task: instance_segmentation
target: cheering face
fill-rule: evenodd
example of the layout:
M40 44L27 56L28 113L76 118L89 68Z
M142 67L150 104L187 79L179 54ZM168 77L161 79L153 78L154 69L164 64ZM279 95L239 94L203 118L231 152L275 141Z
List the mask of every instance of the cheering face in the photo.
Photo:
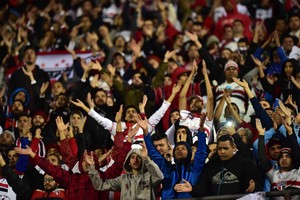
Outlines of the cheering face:
M290 154L285 153L284 152L279 160L279 165L282 171L283 170L288 171L292 169L292 159L290 155Z
M137 110L134 108L128 108L126 111L125 116L125 120L128 122L135 123L136 122L134 118L134 115L137 114Z
M27 64L31 65L35 63L36 59L36 54L34 50L32 49L28 49L25 51L24 58L24 62Z
M24 128L29 128L27 127L31 128L32 126L31 122L31 118L26 116L21 116L18 120L18 129L21 131L23 131Z
M233 77L237 78L238 76L238 69L232 66L231 66L227 68L225 72L226 81L227 80L232 80Z
M24 111L24 109L23 104L19 101L15 101L12 106L12 112L14 116L16 116Z
M236 146L231 144L229 140L225 141L222 141L218 142L217 147L217 151L219 156L222 161L230 160L233 156L236 151Z
M174 157L175 159L180 161L184 160L187 156L188 155L188 151L185 145L179 145L175 148L174 153Z
M190 102L190 111L193 113L200 113L202 110L203 102L198 98L193 98Z
M132 169L132 170L139 171L140 171L140 170L142 166L142 159L138 154L134 153L130 155L130 158L129 163Z

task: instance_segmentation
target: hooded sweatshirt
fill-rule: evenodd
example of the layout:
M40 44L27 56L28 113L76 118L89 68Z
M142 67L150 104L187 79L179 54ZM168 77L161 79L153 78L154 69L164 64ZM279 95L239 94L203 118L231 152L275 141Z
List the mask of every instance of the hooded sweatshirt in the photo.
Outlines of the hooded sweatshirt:
M178 194L174 189L175 184L180 183L183 178L193 185L197 182L198 178L202 171L204 166L207 154L206 149L206 134L202 132L198 131L198 146L197 150L195 154L194 161L192 164L190 160L191 158L192 152L191 148L189 144L185 142L179 142L174 149L179 145L185 145L188 151L187 157L182 161L174 159L176 164L173 164L167 161L155 148L151 140L150 134L144 135L144 139L148 150L148 154L151 159L158 165L162 172L165 177L162 183L163 184L162 193L162 199L190 198L193 196L189 193L183 192Z
M138 154L141 158L140 149L132 149L127 155L124 163L123 168L127 173L120 176L114 179L101 180L101 178L95 169L94 166L90 166L89 171L89 175L93 185L96 190L104 190L121 191L121 199L125 200L132 199L130 200L137 199L141 200L143 199L147 200L151 199L155 199L154 189L156 185L157 185L163 180L163 175L156 164L148 158L149 159L143 160L142 158L142 166L137 176L132 173L132 169L129 164L130 162L130 156L134 153Z

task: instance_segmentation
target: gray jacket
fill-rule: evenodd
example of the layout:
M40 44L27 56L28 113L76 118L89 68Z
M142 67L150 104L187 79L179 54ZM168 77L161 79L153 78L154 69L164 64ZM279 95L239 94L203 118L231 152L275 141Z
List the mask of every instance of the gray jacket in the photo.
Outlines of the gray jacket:
M104 181L101 178L99 174L95 169L94 166L91 166L88 173L90 178L93 185L96 190L104 190L121 191L121 199L126 200L130 199L133 200L144 200L155 199L154 188L162 181L163 177L162 173L158 167L153 161L148 158L147 160L142 160L142 167L138 175L133 175L131 171L131 167L129 165L129 161L131 154L136 153L140 155L140 149L132 149L127 155L123 166L124 170L128 173L120 176L114 179L108 179Z

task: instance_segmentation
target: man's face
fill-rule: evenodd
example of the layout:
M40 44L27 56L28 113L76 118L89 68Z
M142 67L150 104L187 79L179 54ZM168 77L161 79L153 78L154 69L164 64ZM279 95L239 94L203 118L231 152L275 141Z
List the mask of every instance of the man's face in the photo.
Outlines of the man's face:
M176 147L174 151L174 157L175 159L180 161L184 160L187 156L188 155L188 151L185 145L180 145L176 146Z
M127 109L125 115L125 121L134 123L135 122L136 122L134 118L134 115L138 113L137 112L135 108L131 108L131 107Z
M52 85L51 90L51 92L53 96L57 96L62 93L65 93L65 88L64 88L62 83L60 82L56 82Z
M11 167L15 167L16 164L19 156L16 152L15 150L11 150L8 152L9 166Z
M142 30L144 35L148 36L152 36L154 31L154 25L152 21L150 20L146 20L144 23Z
M233 156L235 151L236 151L236 146L231 144L229 140L225 141L219 141L217 145L217 151L219 156L222 161L230 160Z
M228 59L231 53L232 52L227 49L224 49L221 53L221 58L223 58Z
M279 160L279 165L282 170L286 170L288 171L292 169L292 159L290 155L291 154L285 153L284 152Z
M22 91L21 91L17 93L14 99L15 100L19 100L23 102L23 104L26 100L26 94Z
M68 103L68 98L64 95L59 95L56 99L56 100L55 104L57 108L62 108L67 107Z
M194 33L196 33L197 37L200 38L202 37L202 26L198 24L194 24L192 27Z
M227 68L225 72L226 81L227 80L231 80L231 82L233 77L234 77L238 78L238 69L235 67L231 66Z
M50 162L52 164L56 166L59 166L60 164L60 162L57 156L53 155L48 155L46 158L46 160Z
M47 174L45 174L44 177L44 187L45 191L49 192L52 191L58 187L58 183L54 180L54 178Z
M106 94L104 91L98 91L95 96L94 99L94 101L97 106L101 106L106 104L107 99L107 95Z
M294 45L294 42L292 38L291 37L287 37L285 38L284 38L282 46L283 46L284 50L289 51L291 51Z
M35 115L33 118L33 126L38 127L43 127L45 125L45 121L43 117L40 115Z
M21 131L23 131L23 129L31 128L32 126L31 122L31 118L26 116L23 116L19 118L18 121L18 129Z
M130 155L130 159L129 161L130 165L133 170L140 171L140 170L142 166L142 159L138 154L134 153Z
M163 154L168 153L169 146L167 140L168 139L160 139L162 140L154 141L153 142L153 143L157 151L162 155L165 155Z
M233 32L236 33L243 33L244 32L244 28L243 24L239 21L235 21L233 24Z
M15 115L17 115L23 112L24 110L24 108L21 102L17 101L15 101L12 106L12 113Z
M133 75L135 76L132 77L132 85L137 86L139 86L143 84L143 83L141 79L141 74L137 73Z
M12 136L8 133L7 132L3 132L0 136L0 142L1 146L9 147L10 146L14 144L14 140Z
M289 23L289 28L293 31L297 31L300 27L300 20L298 16L294 16L290 18Z
M272 160L277 160L279 156L280 152L282 148L280 144L276 144L274 145L270 147L269 147L268 151L269 149L269 154Z
M36 54L34 50L32 49L28 49L25 51L24 58L24 62L30 65L34 64L36 60Z
M200 113L202 110L203 102L198 98L193 98L190 102L190 111L193 113Z
M47 155L53 154L59 156L60 156L60 152L56 149L58 148L49 148L47 151ZM58 158L55 159L54 157L56 156L53 156L54 160L52 161L55 163L57 159Z
M113 66L117 68L119 70L125 67L125 63L124 59L121 55L118 55L114 56L113 62Z
M179 111L175 111L171 113L170 118L171 124L173 124L180 118L180 114Z
M171 62L168 62L167 71L168 74L172 74L174 70L178 67L177 63L173 61L169 61Z
M182 141L186 142L187 140L187 133L185 128L180 128L176 131L176 135L179 140L177 140L177 142Z
M188 56L190 60L198 59L199 55L199 54L197 46L193 45L191 45L188 51Z

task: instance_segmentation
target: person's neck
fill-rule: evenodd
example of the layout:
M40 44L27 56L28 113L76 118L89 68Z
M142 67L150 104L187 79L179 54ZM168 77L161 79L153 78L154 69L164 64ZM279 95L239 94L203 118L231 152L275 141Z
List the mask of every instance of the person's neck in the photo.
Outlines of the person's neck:
M139 173L140 172L134 169L132 169L132 174L134 175L138 175Z
M28 72L29 71L33 71L35 67L35 63L31 64L27 64L25 65Z

